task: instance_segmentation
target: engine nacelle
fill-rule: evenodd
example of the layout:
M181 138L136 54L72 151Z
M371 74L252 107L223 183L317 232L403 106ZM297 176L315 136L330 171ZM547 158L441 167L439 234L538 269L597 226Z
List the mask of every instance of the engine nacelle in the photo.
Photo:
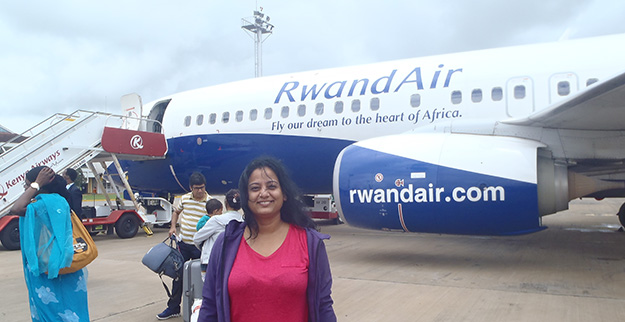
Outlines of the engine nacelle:
M340 153L335 164L333 185L334 193L339 211L345 221L352 226L370 229L397 230L418 232L483 235L501 235L531 233L542 229L540 222L541 213L537 191L548 191L551 195L547 199L548 208L556 209L553 199L566 199L566 188L557 188L551 179L544 186L549 188L538 188L538 148L545 147L541 143L518 138L444 133L420 134L416 133L382 137L362 141L349 146ZM551 168L555 165L551 159L542 158L541 167Z

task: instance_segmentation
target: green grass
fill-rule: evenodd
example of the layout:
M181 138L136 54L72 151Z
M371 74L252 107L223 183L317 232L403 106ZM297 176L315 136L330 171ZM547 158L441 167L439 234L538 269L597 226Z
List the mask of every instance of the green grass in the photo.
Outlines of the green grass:
M105 195L103 194L83 194L83 202L87 202L100 201L106 200ZM109 194L109 199L110 197L112 201L113 200L117 197L116 196L115 194ZM126 200L124 199L123 199L121 200Z

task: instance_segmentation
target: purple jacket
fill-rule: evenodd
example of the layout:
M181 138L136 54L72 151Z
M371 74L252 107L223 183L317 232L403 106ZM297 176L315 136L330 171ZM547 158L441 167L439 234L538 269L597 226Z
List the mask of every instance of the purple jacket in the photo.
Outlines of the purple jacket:
M214 321L225 322L230 322L230 306L227 285L229 276L244 232L245 223L232 221L226 227L226 231L218 237L210 257L203 288L203 299L198 322ZM309 263L307 296L309 315L308 321L315 322L337 321L332 305L331 291L332 279L327 255L323 239L329 239L330 235L322 234L312 229L306 229L308 241Z

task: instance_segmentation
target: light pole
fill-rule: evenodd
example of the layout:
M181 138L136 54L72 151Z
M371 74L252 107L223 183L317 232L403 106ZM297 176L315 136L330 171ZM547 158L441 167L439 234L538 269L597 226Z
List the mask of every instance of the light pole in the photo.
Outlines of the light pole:
M262 44L272 33L274 26L268 22L271 19L260 11L254 11L254 17L242 18L242 29L246 30L255 42L255 77L259 77L262 76Z

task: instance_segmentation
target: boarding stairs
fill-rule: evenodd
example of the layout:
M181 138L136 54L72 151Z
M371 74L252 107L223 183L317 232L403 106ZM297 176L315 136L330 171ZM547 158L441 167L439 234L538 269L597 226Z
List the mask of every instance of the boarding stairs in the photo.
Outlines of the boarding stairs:
M163 134L137 130L141 128L152 128L145 124L156 121L129 117L100 112L79 110L71 114L56 114L38 124L21 134L20 137L27 137L21 143L16 143L19 137L0 145L0 217L7 215L11 206L24 191L25 175L31 168L43 165L50 167L59 174L67 168L78 168L86 164L93 170L92 163L98 162L102 163L113 161L118 168L118 173L123 173L117 159L138 160L164 158L168 147ZM119 177L126 187L136 207L139 207L126 179L123 175ZM129 129L129 125L137 129Z

